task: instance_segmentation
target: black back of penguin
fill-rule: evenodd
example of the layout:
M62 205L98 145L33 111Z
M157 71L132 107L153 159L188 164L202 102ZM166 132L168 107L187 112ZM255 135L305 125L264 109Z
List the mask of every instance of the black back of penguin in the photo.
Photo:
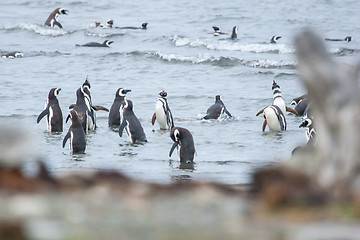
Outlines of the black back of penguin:
M179 127L173 127L170 133L170 136L174 143L170 151L169 156L171 156L174 149L177 148L179 156L180 162L185 163L192 163L194 158L195 150L193 137L189 130Z
M80 87L76 92L77 98L76 103L74 109L77 115L81 125L83 128L86 133L87 131L88 119L88 115L89 113L88 108L86 104L84 95Z
M72 122L66 135L63 141L63 147L64 147L68 139L70 139L70 146L72 153L84 153L86 148L86 144L85 133L83 127L77 114L73 109L69 114Z
M141 142L147 142L146 136L140 122L136 116L133 111L133 105L132 101L128 100L126 100L122 103L124 104L123 113L123 119L119 129L119 134L121 138L122 134L122 133L125 127L126 127L128 135L130 136L132 143Z
M61 88L52 88L49 92L48 96L48 100L45 108L39 115L37 119L37 123L39 123L42 118L46 116L46 118L48 126L48 131L51 132L62 132L63 130L63 118L61 109L58 101L57 96L61 90Z
M220 115L224 112L226 112L227 113L229 117L233 117L231 115L227 110L224 104L221 99L220 95L216 95L215 98L215 103L207 109L206 116L202 118L205 119L215 119L219 118Z

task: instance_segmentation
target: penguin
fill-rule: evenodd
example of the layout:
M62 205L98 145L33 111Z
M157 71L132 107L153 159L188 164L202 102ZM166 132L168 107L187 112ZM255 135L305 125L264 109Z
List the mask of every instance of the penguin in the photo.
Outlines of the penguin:
M4 58L20 58L24 57L24 54L22 52L16 51L11 51L13 52L9 52L1 56Z
M46 102L45 108L39 115L37 119L37 123L39 123L41 119L45 116L46 116L47 128L49 132L62 132L63 130L63 118L61 109L57 97L59 93L61 90L61 88L52 88L49 92L48 97L47 104Z
M127 29L132 30L141 29L145 30L143 29L147 29L148 22L147 24L147 22L143 22L140 27L131 27L133 26L125 27L115 27L118 29Z
M146 136L140 122L136 116L133 111L133 105L132 101L128 100L125 99L123 103L124 104L122 120L121 124L119 128L119 136L122 137L122 134L125 127L126 127L126 131L132 143L138 143L147 142Z
M108 125L111 126L119 126L121 121L122 115L122 109L120 109L121 106L123 102L126 98L126 94L132 91L129 89L119 88L116 92L114 101L110 109L108 120Z
M159 93L159 97L156 103L155 113L153 114L152 121L152 125L154 125L156 119L160 127L160 129L167 130L171 130L174 126L173 117L170 109L168 105L166 97L167 97L167 92L163 90Z
M217 26L215 26L211 27L214 29L214 34L213 32L214 36L225 35L226 33L221 32L219 27Z
M109 47L113 42L114 41L106 40L103 43L91 42L81 45L77 44L74 46L90 47Z
M106 25L102 24L99 22L95 22L95 27L98 28L112 28L113 24L113 20L111 19L109 19L106 23Z
M51 13L45 23L45 25L52 27L56 26L55 25L59 27L59 28L63 28L61 24L58 21L58 16L62 14L67 15L67 11L69 11L62 8L57 8Z
M203 119L217 119L225 112L231 119L232 117L232 116L225 106L221 99L220 95L216 95L215 98L215 103L207 109L206 116L203 117Z
M344 41L348 42L352 41L352 36L349 36L345 37L345 39L337 39L325 38L326 41Z
M175 127L171 129L170 136L171 138L174 142L171 148L169 154L170 158L175 148L177 148L177 150L179 158L180 163L188 163L186 164L193 163L193 162L195 151L194 142L193 137L189 130L179 127Z
M231 39L237 39L237 37L238 27L236 26L234 26L232 30Z
M263 112L264 116L264 120L262 128L262 131L265 131L266 125L268 125L270 131L285 131L287 127L285 116L281 110L277 105L273 105L266 107Z
M315 143L316 133L315 129L313 125L313 121L312 117L305 117L302 122L299 126L299 128L305 127L306 129L306 134L307 144L313 144Z
M309 101L307 99L307 95L305 94L301 96L293 99L290 104L295 106L294 110L300 115L298 116L304 116L307 112L309 108Z
M271 38L270 43L277 43L277 41L281 38L283 37L275 35Z
M78 153L84 153L86 148L86 144L85 133L83 127L79 118L75 110L71 110L69 115L71 119L72 122L66 135L63 140L63 145L62 143L63 148L64 148L67 141L70 137L70 148L73 154Z

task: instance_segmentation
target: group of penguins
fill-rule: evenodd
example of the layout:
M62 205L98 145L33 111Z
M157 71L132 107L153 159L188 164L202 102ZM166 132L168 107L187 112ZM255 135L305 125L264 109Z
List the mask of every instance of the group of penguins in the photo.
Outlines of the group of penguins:
M80 88L76 92L77 99L75 104L69 105L70 112L66 119L66 123L71 118L71 124L68 131L63 140L63 148L69 139L70 143L70 149L73 154L80 153L84 153L86 148L86 135L90 130L96 130L96 116L95 111L102 110L109 112L108 125L112 127L119 126L119 136L122 137L124 129L132 143L143 143L147 142L146 136L140 122L133 111L133 104L131 100L126 99L126 94L132 90L120 88L115 92L115 98L110 110L102 106L93 105L90 92L91 85L87 78ZM163 89L159 94L156 104L155 112L152 117L152 126L157 122L162 130L170 130L170 136L174 143L170 149L169 158L175 149L177 149L180 163L189 164L193 163L195 149L193 137L190 131L181 127L175 127L172 114L167 102L167 93ZM63 132L63 115L57 97L62 89L53 87L49 92L45 108L38 116L37 124L46 116L47 128L49 132ZM216 95L214 104L208 108L207 112L203 119L216 119L225 112L231 119L232 116L226 108L219 95Z

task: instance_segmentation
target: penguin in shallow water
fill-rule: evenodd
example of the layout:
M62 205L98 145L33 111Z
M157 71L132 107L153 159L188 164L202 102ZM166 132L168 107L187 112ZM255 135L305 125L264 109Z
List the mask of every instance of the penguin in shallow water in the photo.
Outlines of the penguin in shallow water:
M264 116L264 122L262 127L262 131L265 131L266 125L268 125L270 131L285 131L287 127L287 125L285 117L283 113L278 106L274 105L273 105L266 107L263 112Z
M281 38L283 37L275 35L271 38L270 43L277 43L277 41Z
M46 102L45 108L39 115L37 119L37 123L39 123L42 118L46 116L47 128L49 132L62 132L63 130L63 118L62 113L57 97L59 93L61 90L61 88L52 88L49 92L48 97L47 104Z
M170 136L174 143L171 148L169 154L170 158L175 148L177 148L178 155L179 157L179 161L182 163L193 163L194 156L195 152L194 142L193 137L189 130L179 127L173 127L170 132Z
M110 19L106 22L106 26L105 24L101 24L100 22L95 22L95 27L98 28L112 28L113 24L113 20L111 19Z
M214 29L214 34L213 32L214 36L225 35L226 33L221 32L219 27L217 26L215 26L211 27Z
M64 138L62 145L64 149L66 143L69 138L70 140L70 148L73 154L74 153L84 153L86 148L86 144L85 133L83 127L77 114L75 110L71 110L69 115L71 119L72 122L66 135Z
M294 110L300 115L298 116L304 116L307 112L309 108L309 101L307 99L307 95L305 94L301 96L293 99L290 104L295 106Z
M148 22L147 24L147 22L143 22L140 27L135 27L131 26L125 27L115 27L118 29L126 29L131 30L142 29L144 29L142 30L147 29Z
M113 42L114 41L106 40L103 43L91 42L81 45L77 44L74 46L89 47L109 47Z
M63 28L61 24L58 21L58 16L62 14L67 15L67 11L69 11L62 8L57 8L51 13L45 23L45 25L52 27L56 26L55 25L59 27L59 28Z
M339 39L325 38L326 41L344 41L348 42L352 41L352 37L350 36L348 36L344 39Z
M122 121L119 128L119 136L122 137L123 131L125 129L132 143L145 142L147 142L146 136L140 122L136 116L133 111L133 106L132 101L124 99L124 104Z
M172 114L167 102L167 92L163 90L159 93L159 97L156 103L155 113L153 114L152 121L152 125L154 125L156 119L160 127L160 129L166 130L170 130L174 127L173 118Z
M122 115L122 111L121 106L123 102L126 98L126 94L132 91L129 89L119 88L116 92L114 101L110 109L108 120L108 125L111 126L119 126L121 121Z
M9 52L1 56L4 58L20 58L24 57L24 54L22 52L16 51L11 51L13 52Z
M232 117L232 116L225 106L221 99L220 95L216 95L215 98L215 103L207 109L206 116L203 117L203 119L217 119L224 113L226 113L231 119Z
M237 39L237 37L238 27L236 26L234 26L232 30L231 39Z

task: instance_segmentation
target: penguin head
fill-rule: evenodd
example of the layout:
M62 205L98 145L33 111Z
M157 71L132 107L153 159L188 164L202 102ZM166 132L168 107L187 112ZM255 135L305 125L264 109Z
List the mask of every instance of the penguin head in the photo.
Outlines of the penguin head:
M351 36L347 36L344 40L348 42L352 41L352 37Z
M126 109L132 111L133 107L133 105L132 101L128 100L124 100L124 109Z
M149 23L145 22L143 23L142 23L141 27L142 29L146 29L148 24Z
M129 92L131 92L131 90L129 89L119 88L116 93L116 97L119 97L124 96Z
M214 32L220 32L220 28L217 26L212 26L212 27L214 30Z
M167 92L163 90L159 93L159 97L165 98L166 96L167 98Z
M273 43L277 43L277 41L281 38L283 37L275 35L271 38L271 41L269 42Z
M49 92L48 98L51 99L53 99L57 97L61 90L61 88L52 88Z
M273 90L277 88L281 89L280 88L280 86L274 81L276 80L273 80L272 89Z
M221 96L220 95L216 95L215 98L216 101L220 101L221 100Z
M107 40L106 40L102 43L108 47L111 46L109 45L113 43L113 41Z
M63 14L67 15L67 12L68 10L62 8L58 8L58 12L57 10L58 14Z
M305 118L299 126L299 128L304 127L308 127L312 125L312 119L310 118Z
M82 84L82 88L86 88L90 89L91 87L89 80L88 82L88 77L86 77L86 79L84 83Z
M173 127L170 133L170 136L173 141L177 143L180 143L180 139L181 137L180 132L178 127Z
M107 26L110 27L112 27L113 23L113 20L111 19L110 18L107 22Z

